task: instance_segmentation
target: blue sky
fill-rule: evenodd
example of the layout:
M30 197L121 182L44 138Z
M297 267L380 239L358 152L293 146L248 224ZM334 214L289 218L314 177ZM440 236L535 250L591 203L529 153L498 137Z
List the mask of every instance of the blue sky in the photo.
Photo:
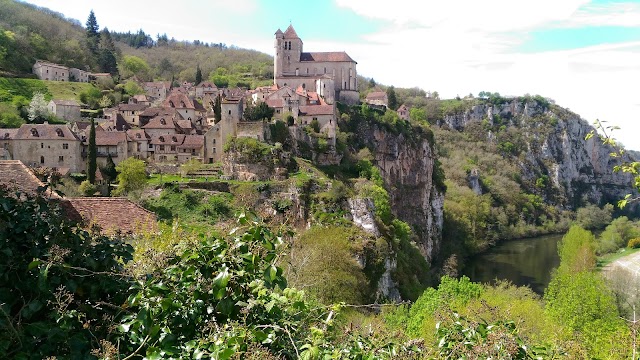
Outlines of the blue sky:
M421 0L318 0L314 1L260 0L157 1L115 0L25 0L30 3L52 9L84 23L91 8L95 11L100 26L120 31L141 29L150 34L165 33L178 39L219 42L258 50L272 54L274 30L293 24L307 51L345 50L358 62L358 73L386 84L435 90L445 97L495 90L505 95L539 94L555 99L559 105L569 108L591 122L598 118L623 127L617 136L627 147L640 150L640 99L637 92L640 81L640 0Z

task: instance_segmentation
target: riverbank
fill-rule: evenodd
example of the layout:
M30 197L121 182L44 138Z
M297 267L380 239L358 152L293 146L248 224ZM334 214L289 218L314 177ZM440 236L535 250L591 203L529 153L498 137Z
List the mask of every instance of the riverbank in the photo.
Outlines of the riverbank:
M609 254L598 258L597 263L597 267L603 271L609 271L618 267L629 271L634 274L640 274L640 248L633 249L624 248L617 252Z

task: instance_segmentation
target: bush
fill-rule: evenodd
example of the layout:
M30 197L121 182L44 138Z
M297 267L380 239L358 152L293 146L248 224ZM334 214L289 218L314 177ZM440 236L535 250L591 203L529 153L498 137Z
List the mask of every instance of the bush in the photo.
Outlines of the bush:
M640 248L640 238L636 238L629 240L627 247L630 248Z
M84 194L82 195L89 197L89 196L93 196L97 191L97 187L93 184L91 184L88 180L84 180L79 186L79 190Z

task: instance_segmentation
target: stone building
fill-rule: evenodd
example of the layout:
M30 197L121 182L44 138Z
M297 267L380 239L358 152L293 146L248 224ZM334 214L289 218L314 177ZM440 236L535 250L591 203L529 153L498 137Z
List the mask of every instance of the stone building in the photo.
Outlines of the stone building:
M301 86L308 90L314 90L320 93L316 87L321 84L317 81L323 78L332 80L333 89L326 89L327 82L322 83L322 92L334 92L326 99L337 99L346 103L356 103L360 100L357 88L357 79L356 62L345 52L303 52L303 43L291 24L283 33L279 28L275 34L274 81L278 86L288 86L295 89Z
M116 165L130 156L128 145L129 139L126 132L114 131L96 131L96 158L98 166L105 166L108 156L111 155L113 161ZM88 139L87 144L88 146Z
M406 104L402 104L397 110L397 113L400 119L405 120L409 120L410 116L410 109Z
M65 66L57 64L42 60L37 60L33 67L33 72L38 78L42 80L59 81L69 81L69 68Z
M80 105L74 100L62 100L58 99L56 100L51 100L48 105L49 112L59 118L69 121L76 121L81 119Z
M69 71L70 76L69 77L70 81L87 83L89 82L89 78L90 72L75 68L70 68Z
M80 172L85 170L85 163L82 154L82 142L71 130L66 124L62 125L52 125L46 124L23 124L16 133L13 140L13 159L20 160L25 164L29 166L36 166L59 169L63 168L68 169L72 172Z
M209 127L208 131L204 135L205 139L204 162L213 163L221 160L222 158L224 145L228 138L237 136L238 124L242 119L244 107L243 98L234 98L228 97L222 100L221 107L221 121Z

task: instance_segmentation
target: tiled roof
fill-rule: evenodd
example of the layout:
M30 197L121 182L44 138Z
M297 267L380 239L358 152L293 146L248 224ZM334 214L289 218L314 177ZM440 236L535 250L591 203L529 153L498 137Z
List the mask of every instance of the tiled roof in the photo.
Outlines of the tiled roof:
M66 213L69 218L73 220L78 221L89 227L95 225L99 226L105 234L112 234L117 232L137 234L149 231L155 232L157 229L157 218L153 213L132 202L126 198L108 197L86 197L84 198L70 198L66 199L64 207Z
M184 142L185 138L186 135L180 134L175 134L173 135L157 135L152 137L151 144L154 145L170 145L174 146L176 145L180 145Z
M193 129L193 126L191 121L189 120L180 120L176 121L177 126L182 129Z
M149 140L150 138L149 136L144 130L140 129L136 129L134 130L129 130L126 132L130 139L134 140L135 141Z
M207 88L216 89L217 91L217 86L213 83L208 81L206 81L201 83L196 87L201 88Z
M175 92L168 96L162 105L174 108L184 108L193 109L195 108L192 102L187 95L179 92Z
M9 139L14 139L16 134L18 131L18 129L14 128L7 128L5 129L0 129L0 140Z
M204 135L186 135L182 144L177 147L179 148L198 149L203 147L204 145Z
M269 107L276 108L282 108L284 105L284 100L282 99L276 98L278 99L266 99L265 102Z
M325 62L356 62L345 52L310 52L308 53L306 52L301 54L300 61Z
M35 139L54 140L65 140L70 141L79 140L66 124L62 125L38 124L23 124L16 133L14 139L23 140L29 139L31 140Z
M172 118L158 115L150 120L146 125L142 126L143 129L167 129L174 128L176 127L176 123Z
M287 39L299 39L298 35L297 34L292 25L288 25L290 26L285 30L284 34L284 38Z
M91 122L89 121L76 121L75 124L79 131L87 130L90 129Z
M33 195L37 194L37 189L46 185L40 181L20 160L0 160L0 186L6 187L12 191L17 191Z
M387 93L383 91L375 91L370 93L366 96L366 100L385 100L385 102L388 98Z
M73 106L77 107L81 106L74 100L70 100L55 99L53 99L55 100L50 100L52 101L58 106Z
M310 105L306 106L300 106L299 108L301 115L332 115L334 114L334 110L332 105Z
M119 144L127 141L127 135L125 132L113 131L104 131L100 132L96 132L96 146L116 146Z
M135 103L133 104L119 104L117 109L119 110L117 111L144 111L148 106L149 105L139 103Z
M283 34L283 33L280 28L278 28L274 35L279 35Z

